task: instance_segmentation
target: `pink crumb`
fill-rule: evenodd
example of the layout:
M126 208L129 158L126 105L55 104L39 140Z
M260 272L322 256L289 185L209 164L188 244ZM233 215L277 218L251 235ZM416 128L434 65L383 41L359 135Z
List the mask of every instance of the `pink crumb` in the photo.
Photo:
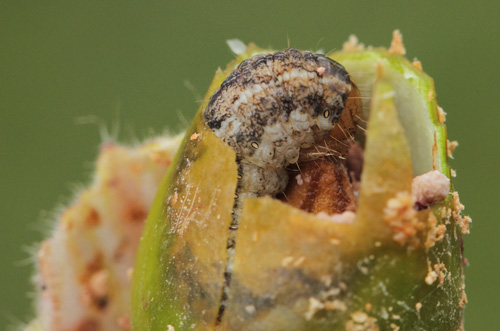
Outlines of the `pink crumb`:
M354 35L350 35L348 41L344 42L342 50L344 52L359 52L365 50L365 46L363 43L359 43L359 42L358 38Z
M402 39L402 35L399 30L395 30L394 32L393 30L393 38L391 42L391 45L388 51L392 54L399 55L404 55L406 54L406 50L403 43Z
M442 174L438 171L430 171L414 178L412 185L412 193L415 198L416 204L425 207L429 206L435 203L440 202L444 200L448 194L450 190L450 180L446 176Z
M319 76L322 76L324 73L326 69L323 67L318 67L316 70Z
M419 70L422 71L423 69L421 61L420 61L416 59L412 62L412 65Z

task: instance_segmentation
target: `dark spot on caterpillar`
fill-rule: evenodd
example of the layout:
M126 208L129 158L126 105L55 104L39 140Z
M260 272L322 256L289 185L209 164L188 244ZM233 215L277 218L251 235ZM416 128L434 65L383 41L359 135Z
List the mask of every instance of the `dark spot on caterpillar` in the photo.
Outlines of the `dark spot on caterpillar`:
M101 310L106 308L108 304L108 297L106 296L101 297L97 298L96 302L96 306Z

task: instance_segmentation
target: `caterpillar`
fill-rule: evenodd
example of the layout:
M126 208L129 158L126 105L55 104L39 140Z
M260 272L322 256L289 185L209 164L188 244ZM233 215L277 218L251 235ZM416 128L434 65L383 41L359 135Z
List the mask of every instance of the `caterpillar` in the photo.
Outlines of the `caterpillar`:
M329 134L341 115L351 90L356 88L343 66L324 55L290 48L285 50L265 55L257 55L241 63L224 81L211 98L203 114L206 123L215 134L235 151L238 168L238 177L232 221L229 231L228 248L228 261L225 274L225 284L218 320L221 320L229 289L236 234L244 198L266 195L274 196L284 190L288 181L287 166L299 160L300 150L311 146Z
M348 97L354 85L344 67L326 56L291 48L286 50L266 55L258 55L242 62L225 80L211 98L204 114L205 122L217 136L234 149L238 166L238 183L236 192L235 215L240 213L244 198L250 196L275 195L285 189L288 179L286 169L288 165L297 162L301 148L309 147L329 134L341 115Z

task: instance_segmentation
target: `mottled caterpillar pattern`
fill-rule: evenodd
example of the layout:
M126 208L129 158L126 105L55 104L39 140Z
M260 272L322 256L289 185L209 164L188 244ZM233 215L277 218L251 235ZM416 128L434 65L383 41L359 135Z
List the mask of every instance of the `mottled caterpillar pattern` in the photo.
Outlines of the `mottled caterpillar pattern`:
M258 55L242 62L225 80L211 98L204 114L206 122L215 134L235 150L238 166L238 184L236 192L235 216L240 213L243 199L248 196L275 195L285 189L288 179L286 167L298 160L300 149L311 146L330 132L340 116L353 85L347 72L340 64L323 55L291 48L268 55ZM233 227L237 226L237 217L233 217Z

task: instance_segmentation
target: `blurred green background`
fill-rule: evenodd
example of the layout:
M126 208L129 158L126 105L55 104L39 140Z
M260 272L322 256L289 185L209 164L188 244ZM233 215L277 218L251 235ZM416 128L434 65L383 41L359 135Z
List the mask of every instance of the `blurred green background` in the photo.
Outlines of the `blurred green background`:
M466 329L471 330L491 330L500 328L500 257L500 221L494 209L499 207L500 113L498 109L500 1L325 1L174 1L12 1L0 1L0 121L1 221L0 238L0 329L30 317L29 281L31 270L27 248L49 231L51 218L58 205L68 201L81 184L88 182L100 141L99 125L81 124L89 121L105 123L109 129L116 123L120 124L119 139L128 141L168 130L178 131L190 121L217 68L234 58L224 41L234 38L280 49L289 46L305 49L338 50L351 33L367 44L389 46L392 31L397 28L402 31L409 58L419 57L425 71L435 78L439 103L448 114L447 120L449 137L461 142L451 166L459 172L454 184L473 219L472 234L465 238L465 251L471 265L465 270L469 303L466 310Z

